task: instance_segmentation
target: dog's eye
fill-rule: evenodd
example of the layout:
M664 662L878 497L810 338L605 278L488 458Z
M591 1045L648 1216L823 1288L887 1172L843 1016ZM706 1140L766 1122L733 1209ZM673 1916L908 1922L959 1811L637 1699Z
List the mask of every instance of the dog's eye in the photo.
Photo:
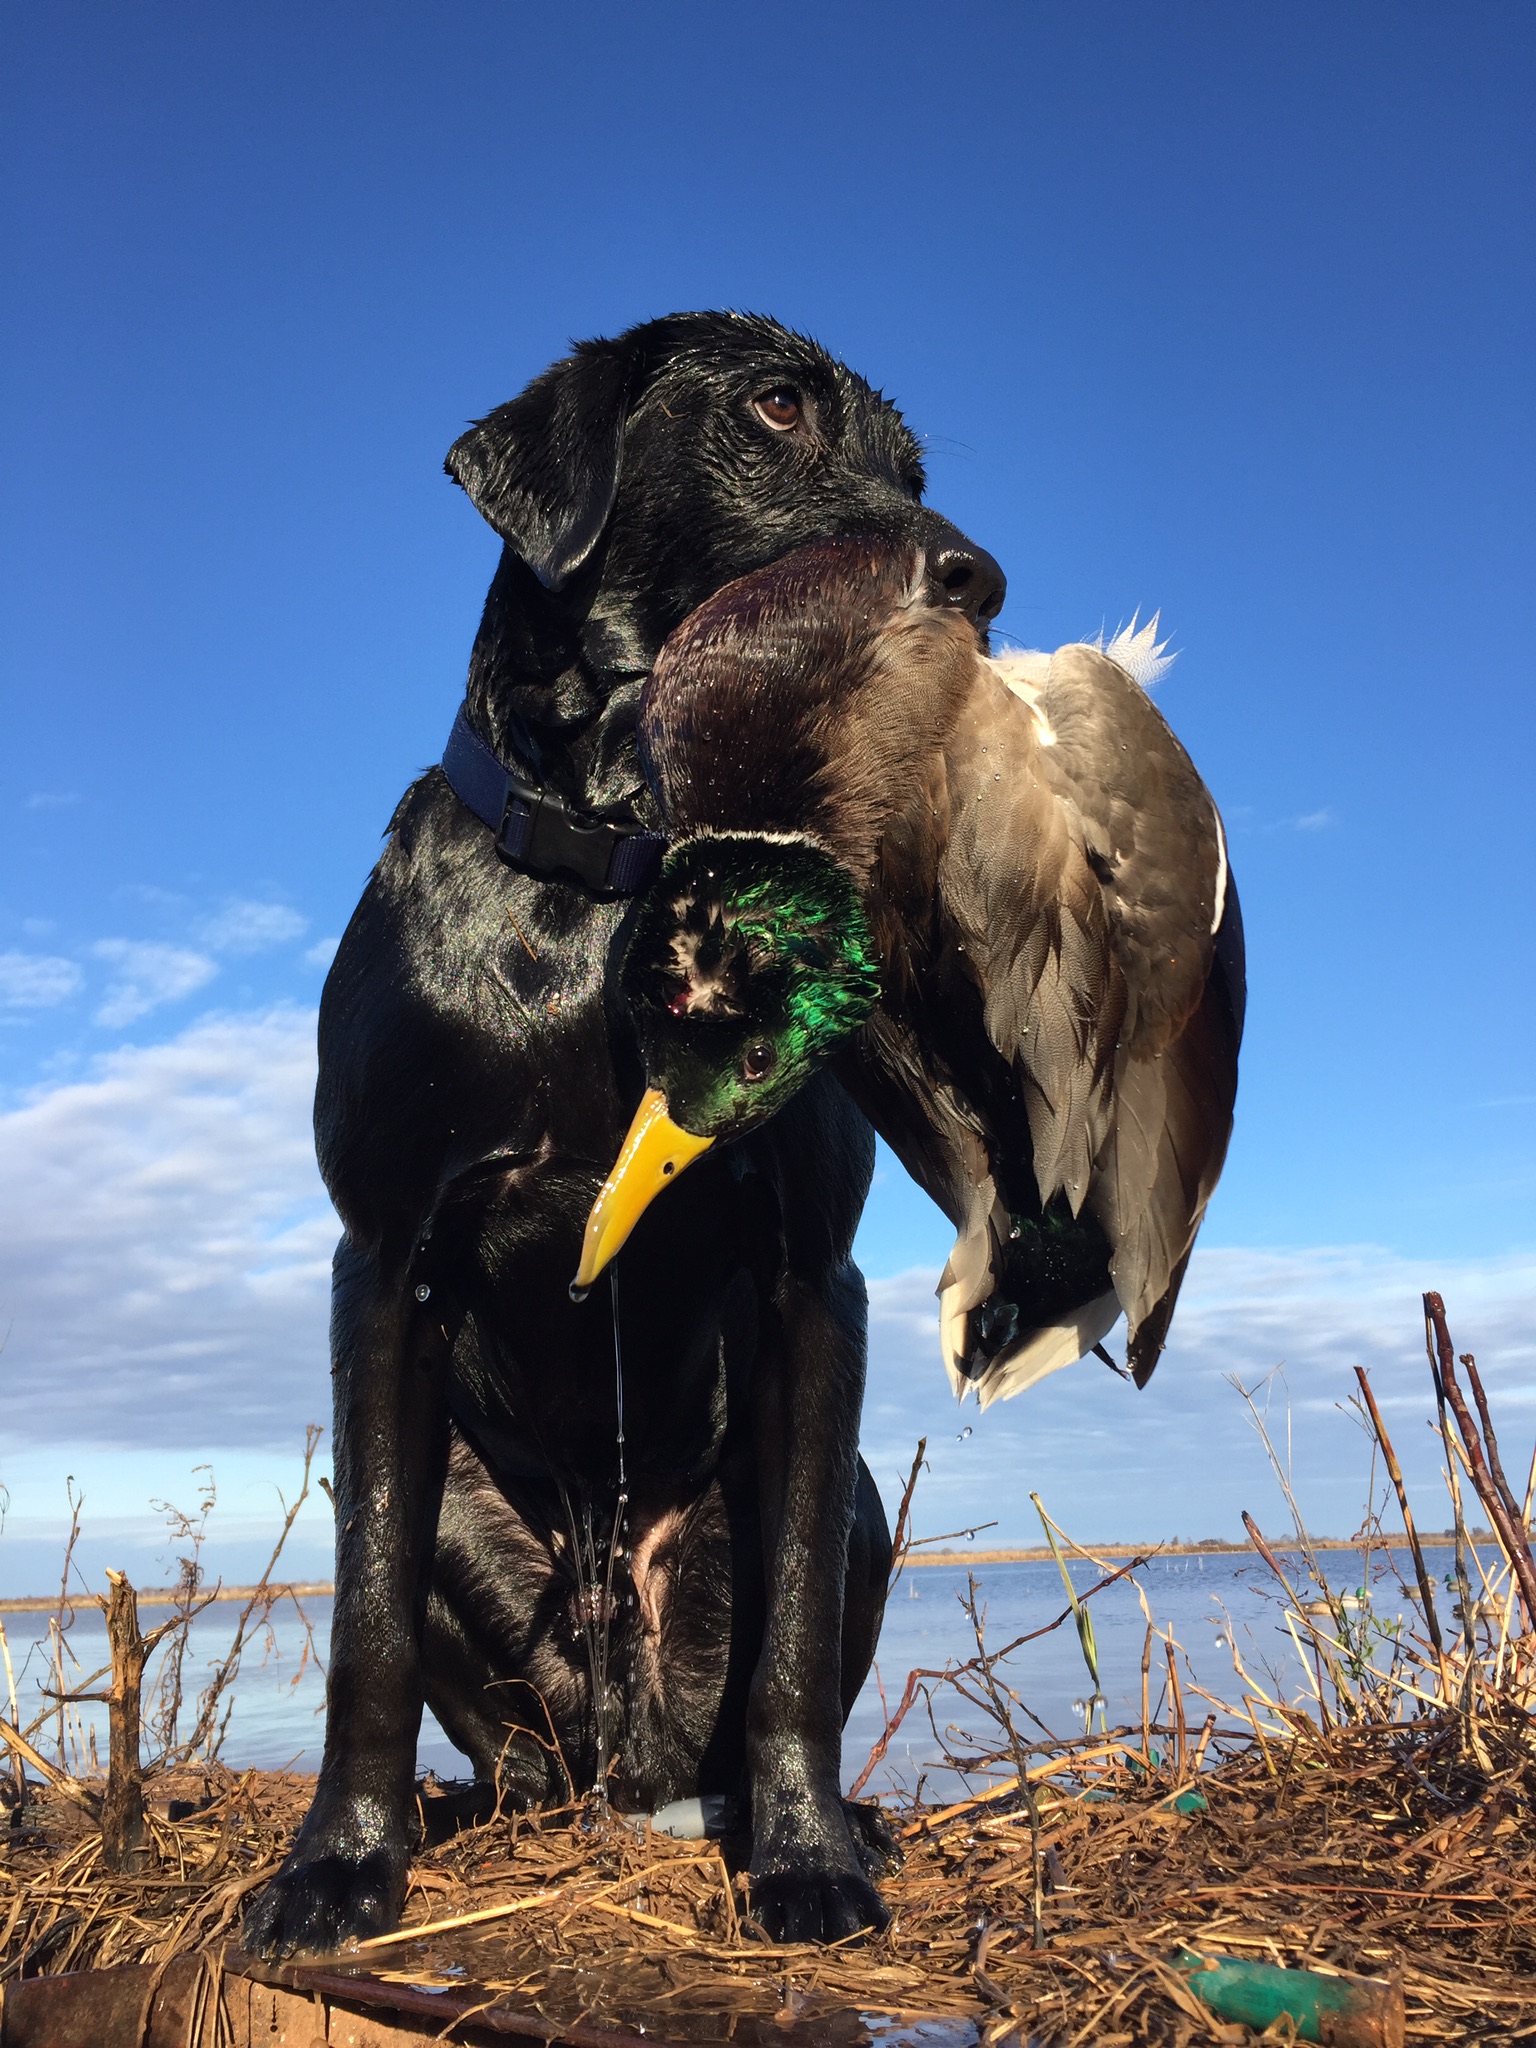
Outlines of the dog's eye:
M749 1047L744 1056L741 1070L743 1079L748 1082L757 1082L766 1078L776 1064L776 1052L771 1044L759 1043Z
M764 424L779 432L790 431L799 424L802 416L802 404L799 392L789 385L781 385L759 395L753 400L753 409Z

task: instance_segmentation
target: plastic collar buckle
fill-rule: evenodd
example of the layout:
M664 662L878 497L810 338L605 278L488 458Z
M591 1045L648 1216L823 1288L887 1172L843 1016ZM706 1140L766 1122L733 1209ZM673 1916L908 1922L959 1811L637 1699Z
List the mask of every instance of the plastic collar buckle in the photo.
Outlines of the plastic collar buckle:
M608 891L614 852L626 835L612 823L575 815L557 795L509 775L504 809L495 844L498 855L507 863L539 875L566 875L594 892Z

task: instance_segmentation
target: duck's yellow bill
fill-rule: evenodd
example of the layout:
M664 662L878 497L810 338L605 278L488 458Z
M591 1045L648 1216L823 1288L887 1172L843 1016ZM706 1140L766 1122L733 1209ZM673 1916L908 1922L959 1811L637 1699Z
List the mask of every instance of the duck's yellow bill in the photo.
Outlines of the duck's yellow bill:
M653 1088L643 1096L615 1164L598 1195L587 1221L579 1269L572 1284L573 1293L588 1288L625 1243L650 1202L683 1170L714 1143L714 1139L691 1134L672 1122L664 1094Z

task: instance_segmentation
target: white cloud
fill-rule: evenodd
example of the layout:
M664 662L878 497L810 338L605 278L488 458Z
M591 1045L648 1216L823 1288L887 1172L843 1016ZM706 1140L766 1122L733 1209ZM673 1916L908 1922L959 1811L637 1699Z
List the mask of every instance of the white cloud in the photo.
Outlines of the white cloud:
M168 890L158 885L139 882L125 882L117 885L111 892L113 900L142 905L161 912L174 912L184 907L187 900L181 893Z
M215 951L239 956L250 955L296 939L306 930L307 919L287 905L244 899L232 899L217 913L199 920L194 928L196 936Z
M117 1050L97 1062L90 1079L42 1089L0 1122L0 1331L10 1330L0 1360L0 1442L116 1443L190 1447L295 1445L307 1420L329 1419L326 1325L329 1263L338 1230L314 1165L310 1114L315 1061L313 1013L281 1009L260 1015L204 1019L165 1045Z
M120 970L108 986L105 999L96 1016L96 1023L108 1028L119 1028L133 1022L163 1004L186 997L211 980L218 970L215 962L204 954L166 943L110 939L98 941L92 949L94 955Z
M318 941L306 950L303 957L307 964L316 967L328 967L333 959L340 943L339 936L327 936Z
M83 1503L80 1538L73 1559L87 1586L102 1587L104 1568L123 1569L140 1588L173 1583L186 1544L175 1539L157 1502L192 1510L210 1480L217 1490L203 1563L230 1583L252 1583L264 1568L284 1514L282 1499L292 1505L302 1488L302 1428L282 1444L221 1445L207 1455L199 1448L165 1444L7 1443L0 1465L0 1480L10 1500L0 1530L0 1592L28 1594L57 1584L70 1518L67 1480ZM328 1431L311 1472L311 1491L284 1551L283 1576L326 1580L331 1575L334 1527L330 1505L313 1479L332 1468ZM12 1651L20 1651L29 1631L12 1633Z
M1440 1448L1425 1425L1434 1406L1423 1346L1420 1294L1431 1286L1443 1292L1457 1345L1477 1354L1497 1419L1505 1418L1505 1465L1524 1471L1536 1422L1536 1254L1483 1261L1408 1260L1374 1247L1260 1251L1216 1248L1196 1252L1167 1351L1147 1389L1139 1393L1091 1358L984 1414L949 1397L939 1360L933 1274L913 1273L871 1283L871 1361L864 1429L866 1455L888 1501L920 1434L929 1435L931 1472L919 1496L924 1528L949 1529L996 1517L1002 1538L1040 1540L1028 1494L1037 1489L1058 1518L1085 1541L1240 1534L1241 1510L1283 1527L1285 1518L1257 1436L1225 1374L1255 1385L1278 1364L1285 1370L1268 1394L1271 1422L1283 1446L1288 1419L1298 1491L1318 1533L1349 1534L1361 1518L1370 1448L1340 1407L1358 1391L1353 1366L1366 1366L1427 1528L1450 1520L1439 1478Z
M37 791L28 797L26 807L30 810L40 810L70 807L79 803L81 799L79 792L59 792Z
M86 1443L158 1447L171 1464L163 1487L174 1498L191 1454L217 1457L221 1447L292 1452L307 1420L328 1420L327 1318L329 1263L337 1232L312 1156L313 1012L281 1010L202 1020L165 1044L110 1053L83 1079L45 1087L0 1119L0 1333L0 1443L11 1460L30 1442L44 1477L52 1445L61 1477ZM1271 1412L1283 1439L1288 1394L1296 1474L1305 1508L1321 1533L1349 1533L1360 1517L1369 1463L1366 1441L1337 1407L1355 1393L1354 1363L1367 1364L1426 1527L1446 1524L1418 1299L1426 1286L1445 1293L1457 1346L1477 1352L1502 1428L1506 1468L1523 1473L1536 1426L1536 1254L1478 1261L1415 1260L1370 1247L1197 1252L1167 1355L1141 1394L1090 1360L983 1414L950 1398L939 1361L932 1273L914 1272L871 1282L871 1357L863 1434L867 1460L891 1502L919 1434L928 1435L931 1471L917 1497L921 1534L999 1521L998 1539L1036 1540L1031 1489L1084 1541L1237 1534L1243 1507L1278 1531L1285 1519L1262 1453L1226 1372L1254 1383L1283 1361L1287 1387L1271 1390Z
M1252 805L1236 805L1223 810L1229 833L1236 835L1259 834L1267 836L1288 832L1316 833L1330 830L1341 824L1338 812L1328 805L1300 814L1263 815Z
M39 1009L53 1006L76 993L83 983L82 971L73 961L57 956L34 955L16 951L0 952L0 1008L19 1009Z

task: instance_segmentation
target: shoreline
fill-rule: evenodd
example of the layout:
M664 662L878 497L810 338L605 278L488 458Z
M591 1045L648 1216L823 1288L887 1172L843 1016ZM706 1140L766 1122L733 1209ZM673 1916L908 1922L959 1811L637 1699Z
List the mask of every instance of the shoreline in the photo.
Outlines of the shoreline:
M332 1597L334 1590L333 1582L273 1582L264 1588L253 1585L222 1586L201 1589L195 1597L198 1605L208 1602L245 1602L271 1595L274 1603L288 1597L303 1598ZM41 1596L0 1596L0 1614L57 1612L61 1604L60 1594L54 1593ZM179 1588L135 1588L139 1607L166 1607L176 1605L184 1596ZM66 1605L74 1609L88 1606L102 1597L87 1590L71 1591Z
M1229 1541L1088 1544L1063 1543L1063 1554L1090 1561L1095 1558L1118 1561L1140 1557L1218 1557L1259 1555L1251 1541ZM970 1551L942 1550L910 1553L903 1562L903 1569L930 1566L955 1568L966 1565L1052 1561L1054 1553L1047 1546ZM1362 1538L1308 1538L1311 1550L1327 1552L1412 1550L1404 1532L1389 1532L1366 1543ZM1277 1556L1302 1554L1302 1546L1294 1537L1271 1540L1269 1547ZM1420 1534L1419 1541L1424 1548L1444 1547L1454 1543L1453 1533ZM1493 1542L1491 1536L1480 1534L1470 1540L1477 1544Z
M1140 1557L1221 1557L1258 1555L1250 1541L1128 1544L1063 1545L1064 1553L1090 1561L1096 1557L1118 1561ZM1053 1552L1045 1546L972 1550L918 1550L908 1554L901 1568L944 1568L1052 1561ZM334 1592L333 1582L275 1582L264 1589L249 1585L206 1587L197 1596L199 1602L246 1602L270 1594L275 1602L287 1598L330 1598ZM0 1596L0 1615L56 1612L61 1598L54 1593L35 1596ZM176 1588L144 1588L136 1592L140 1607L174 1606L181 1595ZM1361 1538L1310 1538L1311 1549L1330 1552L1363 1551L1368 1547ZM1369 1542L1371 1551L1410 1550L1407 1536L1402 1532L1389 1532ZM1424 1548L1443 1548L1455 1542L1451 1532L1419 1533ZM1294 1538L1275 1540L1270 1546L1276 1555L1297 1555L1301 1547ZM91 1603L97 1596L88 1592L71 1593L68 1605L77 1608ZM1491 1544L1494 1539L1485 1531L1469 1537L1475 1545Z

